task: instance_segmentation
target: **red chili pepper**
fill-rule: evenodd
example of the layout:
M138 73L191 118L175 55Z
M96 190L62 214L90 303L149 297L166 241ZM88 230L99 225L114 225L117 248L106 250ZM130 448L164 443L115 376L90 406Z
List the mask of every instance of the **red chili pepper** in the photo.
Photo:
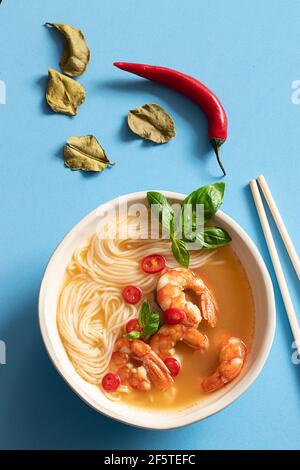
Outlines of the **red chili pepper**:
M116 391L119 386L121 382L119 375L109 372L103 377L102 382L102 387L107 391Z
M172 69L164 67L141 64L121 62L114 62L114 65L122 70L130 72L142 77L153 81L171 88L185 95L198 104L207 117L208 123L208 138L215 152L218 163L225 176L226 173L219 156L219 148L225 141L227 137L227 129L228 125L227 118L224 108L215 94L199 81L192 77Z
M170 308L164 311L163 315L165 323L169 325L175 325L180 323L184 320L185 316L185 314L183 310L176 308L172 307L174 308Z
M165 364L169 370L172 377L176 377L179 373L181 368L181 366L178 360L173 357L169 357L164 360L164 362Z
M143 271L150 274L154 274L159 272L163 270L166 266L166 262L165 258L161 255L157 254L158 255L153 254L155 255L149 255L143 258L141 264Z
M128 303L133 304L135 304L139 302L142 296L142 292L140 288L135 286L129 285L124 288L122 292L123 299Z
M125 327L126 333L129 333L133 331L141 332L142 330L142 328L140 327L138 319L132 319L127 323Z

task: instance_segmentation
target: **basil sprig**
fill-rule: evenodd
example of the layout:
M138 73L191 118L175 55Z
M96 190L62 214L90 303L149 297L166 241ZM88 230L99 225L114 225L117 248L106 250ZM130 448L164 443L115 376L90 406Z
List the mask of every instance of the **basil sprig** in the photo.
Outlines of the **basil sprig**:
M185 205L191 204L192 208L192 223L193 229L195 226L196 210L196 206L202 204L204 207L204 223L207 223L213 216L221 206L224 195L225 187L225 183L221 182L201 187L194 191L189 195L185 198L182 204L183 212Z
M165 196L159 192L152 191L147 193L147 197L150 207L155 210L155 214L158 218L164 230L172 236L174 233L174 220L175 214L173 209Z
M189 265L190 256L185 241L180 239L176 239L175 237L172 237L172 251L174 256L181 266L188 267Z
M139 315L138 321L142 331L132 331L124 335L126 338L134 340L140 338L147 340L149 339L149 337L156 333L159 327L160 323L160 315L158 312L152 311L149 303L146 299L143 303L140 310Z
M150 305L148 301L145 301L142 305L141 309L139 313L139 323L142 329L142 337L146 340L151 336L158 330L160 322L160 315L158 312L152 311Z
M201 187L194 191L184 199L181 205L181 213L178 221L175 224L175 214L168 200L160 192L147 192L147 198L150 205L156 204L158 208L158 216L161 224L165 230L170 230L170 236L172 244L172 251L179 264L185 267L189 266L190 255L189 255L187 243L195 241L200 244L202 248L207 249L216 248L227 244L231 241L231 237L223 228L212 226L207 226L198 231L197 224L197 205L203 205L204 209L204 222L205 224L213 217L220 207L224 196L225 186L224 182L220 182ZM175 227L181 228L181 231L175 229ZM189 210L186 209L189 204ZM181 232L181 237L178 233Z
M222 228L214 226L208 226L204 228L203 233L196 234L196 240L201 243L201 244L204 249L208 249L217 248L224 245L228 244L231 240L231 238L227 232Z

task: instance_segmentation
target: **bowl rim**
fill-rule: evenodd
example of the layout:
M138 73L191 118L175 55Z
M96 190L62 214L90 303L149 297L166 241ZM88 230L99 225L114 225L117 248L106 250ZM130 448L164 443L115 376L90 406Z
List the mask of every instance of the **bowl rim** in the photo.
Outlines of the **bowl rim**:
M235 220L219 209L216 215L219 219L230 225L250 250L255 259L263 278L266 289L266 299L268 307L266 314L268 318L264 342L257 355L255 364L245 374L242 381L238 382L229 392L222 397L222 404L213 402L206 406L205 411L197 408L189 415L182 415L180 423L173 422L169 425L162 424L158 421L150 426L143 424L135 415L125 416L112 409L104 408L97 404L81 386L75 383L71 375L63 367L60 362L47 331L46 321L43 314L46 297L47 279L51 267L56 260L68 239L97 215L99 210L103 211L108 207L124 200L129 202L146 197L147 191L159 191L168 198L181 201L186 195L182 193L156 189L150 189L121 195L102 203L79 220L66 234L51 254L44 271L39 291L38 310L39 327L46 350L52 363L60 375L75 393L87 404L98 412L125 424L144 429L161 430L175 429L195 423L219 412L237 400L252 384L260 373L269 355L273 342L276 324L275 303L272 281L264 261L258 249L250 237Z

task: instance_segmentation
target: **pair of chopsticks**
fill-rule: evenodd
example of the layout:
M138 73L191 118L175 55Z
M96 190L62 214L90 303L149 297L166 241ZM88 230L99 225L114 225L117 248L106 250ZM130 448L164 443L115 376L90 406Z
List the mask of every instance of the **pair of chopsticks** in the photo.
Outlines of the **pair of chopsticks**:
M258 186L259 185L267 203L281 236L298 277L300 280L300 264L298 256L283 221L264 176L260 175L256 180L250 180L250 186L262 227L268 248L275 272L283 300L290 325L298 352L300 355L300 332L299 325L292 301L276 248L269 224L262 200Z

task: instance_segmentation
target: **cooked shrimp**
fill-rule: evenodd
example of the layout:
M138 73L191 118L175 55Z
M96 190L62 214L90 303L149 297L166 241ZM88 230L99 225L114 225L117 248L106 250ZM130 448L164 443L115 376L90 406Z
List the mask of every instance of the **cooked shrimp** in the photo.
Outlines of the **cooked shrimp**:
M123 351L123 352L119 350L114 352L112 356L112 363L117 367L117 372L120 377L122 384L128 384L133 388L137 389L141 391L148 391L151 387L151 383L149 379L146 371L144 367L142 366L136 368L129 362L130 360L129 354ZM119 340L119 347L126 347L123 341Z
M179 308L185 312L185 318L183 322L184 326L193 326L197 327L203 317L213 328L216 324L217 304L210 290L199 276L191 270L186 268L175 268L167 271L161 275L157 285L157 300L162 310L173 308ZM184 290L192 289L199 298L198 306L187 300Z
M189 346L195 349L203 351L203 352L207 350L209 346L209 342L207 336L201 333L200 331L193 327L187 327L182 324L175 325L163 325L156 334L152 336L150 343L151 347L163 360L175 354L175 346L178 341L183 341Z
M131 353L129 341L121 338L117 341L116 346L117 351L113 352L112 359L113 364L117 367L117 372L120 377L122 384L126 384L131 386L131 387L141 391L148 391L151 387L151 383L146 370L143 366L138 367L134 367L132 363L130 363L130 353Z
M115 347L116 351L113 353L112 360L118 369L118 373L123 383L127 383L134 388L141 390L149 390L151 387L151 382L163 391L168 389L173 384L173 380L166 365L163 362L148 344L140 340L129 340L121 337L116 343ZM142 365L136 369L130 361L131 356L136 359L141 361Z
M241 339L234 337L229 337L221 347L219 359L220 359L220 363L215 373L203 379L202 386L203 391L208 393L216 391L231 381L239 375L243 366L245 360L247 349L245 344Z

